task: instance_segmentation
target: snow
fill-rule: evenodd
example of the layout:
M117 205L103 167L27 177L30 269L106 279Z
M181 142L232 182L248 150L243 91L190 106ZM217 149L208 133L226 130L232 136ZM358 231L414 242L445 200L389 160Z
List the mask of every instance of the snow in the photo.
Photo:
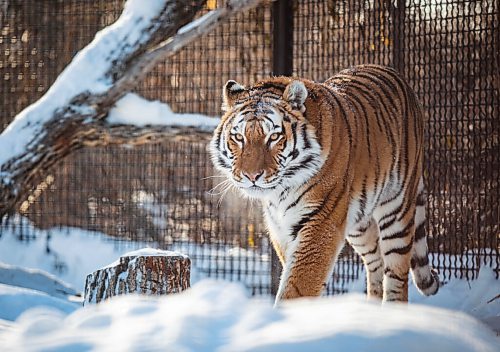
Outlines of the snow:
M127 257L148 256L171 256L182 257L187 258L187 256L179 252L173 251L163 250L149 247L145 247L138 250L128 252L121 255L121 257Z
M66 298L71 295L78 295L79 293L72 287L55 276L38 269L29 269L5 264L0 262L0 284L4 284L41 291L58 298Z
M99 233L76 228L69 228L46 230L37 230L26 218L18 217L12 221L17 221L18 228L23 228L33 239L29 241L18 241L15 230L8 227L2 229L0 239L0 261L7 264L42 270L56 276L73 287L80 292L84 289L85 279L88 274L114 261L124 252L146 247L146 243L126 241L119 243ZM48 237L50 237L50 252L47 254L47 245Z
M116 350L139 351L149 350L184 351L388 351L497 351L499 340L490 330L500 331L500 282L489 267L482 267L478 279L473 282L455 279L449 281L436 296L424 297L411 285L409 305L369 303L362 294L352 293L347 295L289 302L273 310L270 299L251 299L243 285L205 279L204 266L216 265L219 269L235 264L227 259L233 257L242 263L240 256L248 257L249 270L257 259L254 252L240 248L214 248L209 245L179 248L184 254L186 248L203 254L202 258L217 256L215 262L200 261L194 264L194 286L185 293L161 297L119 296L96 306L90 305L82 308L73 295L81 289L87 274L115 260L120 256L171 254L176 252L145 248L143 243L116 243L104 235L79 229L37 230L24 218L17 218L29 235L34 235L34 239L28 243L17 240L14 232L3 228L0 240L0 260L11 264L0 264L0 344L2 351L83 350ZM39 269L48 270L72 283L78 290L72 289L57 278ZM350 287L361 291L364 286L361 279ZM64 271L54 270L54 263L63 264ZM46 239L50 235L50 255L46 251ZM24 269L20 265L38 269Z
M56 228L49 230L36 229L27 218L17 216L14 220L19 228L23 228L26 235L32 238L27 242L22 242L18 240L15 232L8 227L0 229L0 261L13 265L42 269L55 275L79 290L83 291L86 275L114 261L125 252L155 244L150 242L146 243L119 240L119 242L104 234L77 228ZM270 285L269 268L269 257L266 252L260 253L254 250L248 250L237 247L217 244L209 244L201 245L190 242L175 242L168 249L189 255L191 259L191 283L206 277L211 272L219 278L243 282L249 287L265 287ZM45 252L49 242L50 253ZM214 273L214 268L220 269Z
M150 256L163 256L165 257L170 256L188 258L188 256L179 252L163 250L149 247L145 247L137 250L128 252L120 255L120 257L127 257ZM106 268L118 266L121 263L119 258L113 262L101 267ZM137 282L141 281L138 277Z
M466 280L453 279L440 288L438 294L428 297L423 296L418 293L414 286L410 292L410 302L457 310L467 313L491 325L493 323L498 331L500 331L500 296L500 280L496 279L494 271L488 267L481 267L479 276L476 280L469 282Z
M36 309L25 313L15 322L15 328L7 328L0 335L4 349L30 351L55 350L198 351L400 351L497 351L499 341L492 332L474 319L462 313L419 305L388 304L381 306L377 303L367 301L361 295L350 295L342 297L301 300L285 304L279 309L273 309L270 303L248 298L241 285L205 280L186 292L176 295L160 297L121 296L95 306L82 308L68 315L50 310Z
M56 228L48 230L37 229L27 218L17 216L11 220L16 229L22 228L29 241L18 241L16 231L7 226L0 229L0 261L8 264L43 270L56 276L69 284L79 291L83 291L86 276L98 269L104 267L117 260L123 253L149 246L155 246L152 242L117 241L99 232L88 231L77 228ZM249 288L269 286L270 282L269 271L269 258L267 253L260 253L254 250L246 250L238 247L215 244L207 244L203 245L186 242L175 242L167 249L188 255L191 259L191 284L209 276L210 271L213 275L233 281L240 281L245 283ZM47 245L51 250L47 254ZM217 272L213 273L214 268L218 268Z
M128 93L117 102L115 107L110 112L107 118L108 123L113 124L121 124L134 125L141 127L148 125L188 126L196 126L211 132L217 126L220 120L216 118L208 117L204 115L196 114L177 114L173 112L167 104L157 101L150 101L139 96L133 93Z
M156 249L144 249L144 247L154 247L154 243L121 241L116 243L112 238L101 233L74 228L65 228L46 230L37 229L25 218L18 216L15 220L18 228L22 227L31 240L27 241L18 241L15 231L7 227L1 229L0 242L0 261L14 266L18 266L46 271L75 288L70 293L83 291L86 276L91 273L114 262L121 256L135 254L131 251L142 249L143 253L157 253ZM167 250L191 256L191 284L195 283L206 278L210 275L228 280L241 282L249 288L269 286L269 258L267 254L252 250L217 244L198 244L181 242L172 244ZM493 271L486 266L481 269L479 278L472 283L462 280L452 280L440 289L439 294L429 297L420 295L410 279L410 302L459 310L500 328L500 299L495 300L489 304L485 304L500 292L500 281L495 279ZM363 293L365 286L363 273L359 279L350 283L346 288L351 292ZM24 279L25 283L16 285L29 288L39 289L33 282L28 285ZM50 253L47 253L47 239L50 235ZM2 274L0 265L0 279Z
M14 321L24 312L35 307L44 307L44 311L47 307L67 314L76 310L82 304L75 302L71 302L70 300L58 298L37 290L28 289L10 285L0 284L0 319Z

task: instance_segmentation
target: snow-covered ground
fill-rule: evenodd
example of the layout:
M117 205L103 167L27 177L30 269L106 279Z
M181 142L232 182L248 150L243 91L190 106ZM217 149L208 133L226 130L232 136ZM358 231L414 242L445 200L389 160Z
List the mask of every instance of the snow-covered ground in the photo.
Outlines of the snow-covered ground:
M37 307L48 307L53 308L64 313L70 313L82 305L78 302L73 302L69 299L60 298L38 290L28 289L12 285L0 284L0 320L14 321L23 313Z
M29 269L5 264L0 262L0 283L6 284L7 283L10 285L44 292L52 296L60 298L66 298L69 296L76 296L81 294L69 285L58 278L50 274L38 269Z
M27 311L11 326L5 325L0 335L0 343L5 351L85 351L89 350L106 351L387 351L498 351L499 341L492 331L473 318L463 313L416 304L411 305L389 304L382 306L374 302L368 302L360 294L292 302L274 310L269 302L250 299L240 285L208 280L204 280L185 293L158 298L147 298L135 296L122 296L100 304L79 309L70 314L46 308Z
M113 241L108 236L102 236L98 233L75 228L43 230L37 229L25 217L17 217L11 221L16 221L16 228L23 228L25 235L31 240L19 241L17 230L8 227L2 229L0 239L0 261L7 264L42 270L56 276L73 287L81 293L84 288L86 275L112 262L122 253L148 246L144 243L125 241L121 242Z
M336 351L422 351L498 351L500 341L493 331L500 331L500 281L495 279L493 271L487 267L482 268L478 279L473 282L455 279L449 281L436 296L423 297L411 285L409 306L368 302L362 295L356 294L293 302L274 310L269 299L250 299L243 285L205 279L203 271L194 267L194 287L184 294L159 298L120 297L98 305L82 308L77 295L82 289L86 274L113 262L121 254L152 243L116 242L103 235L77 229L43 231L31 228L29 233L35 237L29 242L21 242L15 238L15 234L4 230L0 239L0 260L7 264L0 264L0 344L2 351L59 350L67 351L110 350L144 351L148 350L177 351ZM222 249L217 247L218 254L230 259L233 254L248 255L250 262L253 254L237 248ZM355 281L350 289L360 291L363 285ZM46 250L46 238L51 235L49 255ZM26 219L21 219L26 227L31 226ZM73 285L76 289L65 283L61 279ZM229 263L224 260L215 264Z
M116 260L121 254L144 247L154 247L155 243L149 242L117 241L110 237L98 232L87 231L79 228L56 228L48 230L37 229L27 218L17 216L10 221L15 223L16 227L5 227L0 229L0 262L23 267L40 269L56 276L73 287L79 292L83 292L86 276L90 273ZM220 245L202 245L186 242L178 242L166 249L189 255L192 259L191 282L194 283L208 276L213 276L233 281L241 281L248 287L268 287L270 283L268 254L236 247ZM18 228L22 228L29 241L18 241ZM219 273L211 273L216 267Z

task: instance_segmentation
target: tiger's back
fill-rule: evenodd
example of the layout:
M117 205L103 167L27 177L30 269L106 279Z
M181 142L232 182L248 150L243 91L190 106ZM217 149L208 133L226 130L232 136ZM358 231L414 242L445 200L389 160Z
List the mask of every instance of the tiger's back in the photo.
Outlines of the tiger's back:
M416 284L424 294L434 294L438 287L437 279L428 266L425 226L425 197L422 176L423 138L423 111L412 90L392 69L373 65L361 65L342 71L322 84L285 77L272 78L247 89L238 84L225 87L225 100L228 110L214 136L212 147L214 163L223 171L227 171L240 189L262 200L266 220L272 241L284 267L277 299L319 295L346 238L362 257L367 269L368 295L390 300L407 300L407 276L411 267ZM240 142L231 143L231 135L239 136ZM223 154L232 156L222 164Z

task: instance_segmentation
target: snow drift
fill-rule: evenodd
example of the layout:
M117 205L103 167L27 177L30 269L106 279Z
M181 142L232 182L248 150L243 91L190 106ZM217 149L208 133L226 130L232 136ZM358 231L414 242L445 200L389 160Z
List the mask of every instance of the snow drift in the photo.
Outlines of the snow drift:
M462 313L419 305L381 304L366 301L364 297L357 295L290 302L277 310L273 310L270 303L248 299L240 285L204 280L185 293L157 298L148 298L136 296L122 296L96 306L80 309L68 316L50 309L40 309L28 311L17 320L16 328L6 329L0 336L5 350L39 351L44 350L190 351L401 351L497 351L498 341L492 332L476 320Z
M387 304L381 308L379 303L367 302L363 296L358 294L292 302L277 310L271 309L271 299L249 299L242 285L203 280L202 262L192 282L201 281L185 294L155 298L133 296L119 297L99 305L82 308L70 297L78 292L43 270L24 269L21 265L50 271L81 290L86 274L113 261L123 253L147 244L141 243L116 242L104 235L78 229L50 230L50 254L46 253L49 231L32 229L33 240L27 243L17 240L14 233L5 230L0 239L0 258L11 265L0 265L0 346L2 351L80 350L175 351L393 351L496 351L499 341L483 322L500 332L500 284L491 268L483 267L477 280L470 283L465 280L452 279L441 288L438 296L422 297L414 287L410 287L410 305ZM352 284L352 289L362 291L364 286L361 280ZM224 260L217 263L221 268L231 262ZM209 246L204 246L203 250L215 250ZM62 273L54 268L64 266Z

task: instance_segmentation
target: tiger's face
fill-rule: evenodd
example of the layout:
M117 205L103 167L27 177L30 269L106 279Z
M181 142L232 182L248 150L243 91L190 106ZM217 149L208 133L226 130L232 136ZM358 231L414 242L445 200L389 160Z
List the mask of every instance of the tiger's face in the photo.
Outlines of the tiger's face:
M223 93L226 112L215 132L210 145L212 160L217 169L223 172L243 193L252 198L265 198L292 187L305 183L318 171L322 164L320 147L316 139L314 128L309 124L304 116L305 108L304 103L307 96L307 89L302 81L291 81L287 85L269 84L262 83L248 89L233 81L227 81Z

